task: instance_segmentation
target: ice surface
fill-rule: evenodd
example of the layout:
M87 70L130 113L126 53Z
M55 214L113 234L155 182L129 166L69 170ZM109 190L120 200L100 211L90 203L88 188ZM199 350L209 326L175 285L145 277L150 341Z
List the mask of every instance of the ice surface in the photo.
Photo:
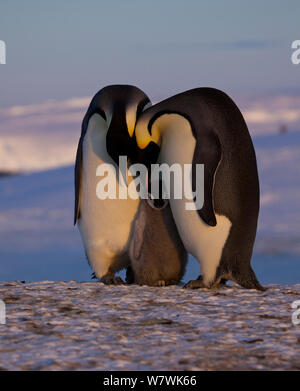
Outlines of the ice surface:
M5 282L0 283L0 297L6 303L7 325L0 325L0 369L19 370L264 370L300 370L300 327L292 324L292 302L300 299L300 285L270 285L265 293L243 289L235 285L217 290L185 290L180 287L155 288L132 286L105 286L101 283L89 283L40 281L35 283Z

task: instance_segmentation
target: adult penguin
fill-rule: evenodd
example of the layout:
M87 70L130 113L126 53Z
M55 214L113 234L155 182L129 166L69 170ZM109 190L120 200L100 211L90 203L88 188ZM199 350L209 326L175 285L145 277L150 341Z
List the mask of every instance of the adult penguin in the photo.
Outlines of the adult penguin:
M187 251L199 260L202 275L186 284L187 288L215 287L229 278L246 288L264 290L258 281L250 265L254 241L256 234L259 209L259 184L255 152L247 126L240 111L233 101L222 91L211 88L197 88L179 94L163 101L144 111L137 121L135 132L138 147L148 155L147 148L153 150L153 144L161 146L157 163L166 163L171 167L175 162L183 168L183 164L192 164L192 175L188 178L194 191L197 187L197 164L204 164L204 200L202 209L196 206L196 199L193 207L187 207L191 202L190 197L175 198L171 190L170 199L171 209L181 238Z
M111 164L118 172L118 161L119 155L128 156L134 156L136 145L133 135L136 119L141 113L145 106L150 104L150 100L144 92L134 86L126 85L112 85L101 89L93 98L84 117L77 152L75 168L75 203L74 226L77 222L83 242L88 261L94 272L95 277L106 284L118 284L123 282L120 277L115 277L115 272L128 266L130 262L128 254L128 248L131 225L138 208L139 200L130 198L125 199L115 198L99 199L96 194L97 184L100 180L96 176L97 167L102 164ZM121 184L121 179L114 175L114 183L117 195Z

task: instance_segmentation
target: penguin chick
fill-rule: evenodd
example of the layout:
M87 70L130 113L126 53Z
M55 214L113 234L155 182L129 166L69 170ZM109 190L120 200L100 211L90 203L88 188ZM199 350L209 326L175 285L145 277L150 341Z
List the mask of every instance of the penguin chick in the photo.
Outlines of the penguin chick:
M187 254L179 235L173 217L169 203L165 200L152 200L141 200L133 225L132 234L129 245L129 255L131 263L131 270L129 269L126 276L126 283L132 283L134 282L140 285L161 286L170 285L179 283L185 272L187 260Z

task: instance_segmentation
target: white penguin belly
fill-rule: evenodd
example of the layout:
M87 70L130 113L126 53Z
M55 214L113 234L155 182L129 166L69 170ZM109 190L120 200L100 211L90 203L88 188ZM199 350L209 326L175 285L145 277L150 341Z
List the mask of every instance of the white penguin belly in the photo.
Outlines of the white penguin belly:
M227 239L232 225L230 221L226 216L216 214L217 225L214 227L207 225L200 217L197 210L185 210L186 203L192 202L184 197L181 199L175 199L171 196L170 203L175 222L182 240L187 251L195 257L200 263L201 271L205 285L214 280L217 268L220 262L223 248ZM162 124L165 129L159 159L160 164L164 162L170 165L177 163L181 164L183 172L183 164L192 164L196 142L189 123L186 119L176 114L170 114L161 116L163 122Z
M127 251L131 225L138 208L139 200L127 199L118 199L119 187L119 183L115 175L115 182L117 198L101 200L97 197L96 192L97 185L102 178L96 176L97 167L101 164L108 163L117 167L106 151L106 143L107 125L100 115L94 114L90 119L88 127L83 143L83 154L80 197L80 217L78 225L89 261L97 276L99 278L106 274L109 268L121 269L125 264L120 263L121 255Z

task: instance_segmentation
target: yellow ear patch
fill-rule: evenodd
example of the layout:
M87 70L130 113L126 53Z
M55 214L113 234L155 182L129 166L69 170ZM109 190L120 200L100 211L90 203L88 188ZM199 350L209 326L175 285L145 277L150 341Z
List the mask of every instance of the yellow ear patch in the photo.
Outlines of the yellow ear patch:
M129 137L132 137L134 132L134 127L130 127L127 125L129 135L131 136Z
M160 146L161 144L161 137L160 132L157 126L153 126L152 129L152 138L151 142L152 141L155 143Z
M142 124L141 126L138 126L135 130L135 132L137 144L140 149L144 149L148 146L150 142L154 142L158 144L157 140L150 135L146 127L145 129Z
M137 140L138 147L141 149L145 149L151 141L151 139L147 140L145 140L138 142Z
M136 118L137 106L131 106L126 109L126 121L128 132L131 138L133 136L136 120Z

